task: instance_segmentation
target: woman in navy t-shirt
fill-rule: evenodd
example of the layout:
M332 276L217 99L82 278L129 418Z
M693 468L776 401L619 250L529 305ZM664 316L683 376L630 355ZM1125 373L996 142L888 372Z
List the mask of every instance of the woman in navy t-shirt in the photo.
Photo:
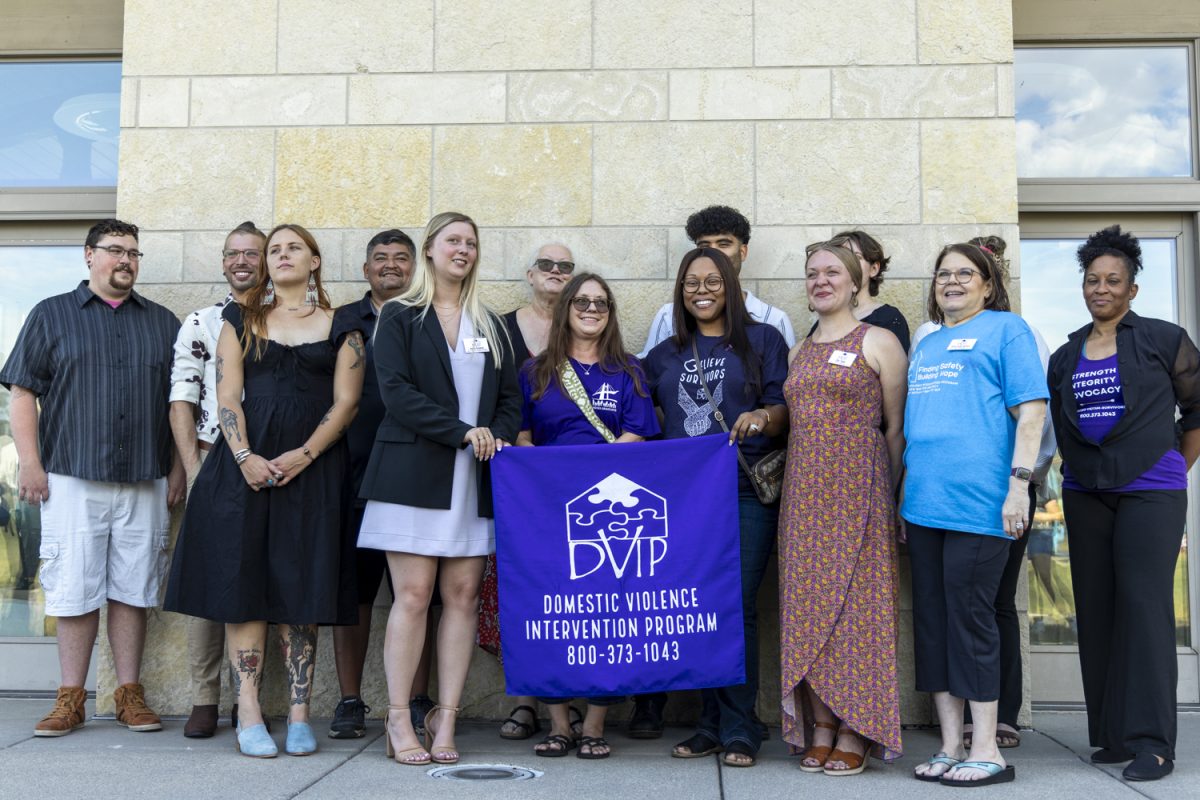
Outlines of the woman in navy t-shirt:
M745 310L744 297L733 264L723 252L710 248L697 248L684 255L677 275L674 294L674 334L649 352L644 363L656 405L663 411L664 438L683 438L723 432L722 419L750 465L784 444L778 439L787 431L787 414L782 387L787 374L787 344L777 329L753 321ZM675 746L672 756L689 759L724 750L724 764L738 767L753 766L763 735L754 714L758 684L758 645L756 597L776 535L778 503L761 504L746 474L739 469L739 513L746 675L745 684L702 691L702 711L696 734Z
M592 273L579 273L563 288L552 318L546 350L524 365L519 375L524 401L521 428L516 441L518 446L542 446L616 443L639 441L659 433L659 427L645 377L636 358L625 351L619 328L613 296L605 280ZM551 732L534 748L538 756L561 757L579 745L578 758L601 759L611 754L603 733L607 708L625 699L619 696L589 698L581 737L577 741L572 732L566 698L538 698L550 708Z

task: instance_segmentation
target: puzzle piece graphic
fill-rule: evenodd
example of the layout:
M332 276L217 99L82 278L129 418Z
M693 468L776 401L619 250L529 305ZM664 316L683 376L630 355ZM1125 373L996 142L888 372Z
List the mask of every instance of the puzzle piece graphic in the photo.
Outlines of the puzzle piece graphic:
M594 540L602 538L630 539L636 536L667 536L667 516L665 499L616 473L613 473L566 504L569 538L573 540Z

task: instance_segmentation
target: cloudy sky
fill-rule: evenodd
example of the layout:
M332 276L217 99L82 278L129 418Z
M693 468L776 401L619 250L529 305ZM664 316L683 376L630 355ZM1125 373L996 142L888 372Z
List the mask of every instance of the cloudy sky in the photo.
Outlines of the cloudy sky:
M1021 177L1186 177L1192 174L1189 116L1188 52L1184 46L1150 47L1017 48L1015 59L1018 172Z

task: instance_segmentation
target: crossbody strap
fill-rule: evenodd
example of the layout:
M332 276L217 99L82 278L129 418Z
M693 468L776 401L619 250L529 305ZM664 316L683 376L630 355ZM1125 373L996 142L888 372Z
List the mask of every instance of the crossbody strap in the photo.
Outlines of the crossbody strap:
M580 410L592 426L597 430L607 443L614 443L617 438L598 416L595 411L584 387L569 358L562 362L559 370L562 383L567 394Z
M706 398L708 403L713 406L714 416L724 432L728 433L729 429L726 423L722 412L714 401L706 380L694 334L691 343L697 373ZM753 483L755 479L753 472L741 452L740 446L736 446L738 460L743 470Z

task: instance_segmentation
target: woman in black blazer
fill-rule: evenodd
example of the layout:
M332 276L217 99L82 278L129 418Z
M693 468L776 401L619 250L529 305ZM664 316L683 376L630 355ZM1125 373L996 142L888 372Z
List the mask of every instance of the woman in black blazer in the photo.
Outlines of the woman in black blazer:
M1171 773L1175 755L1177 674L1173 580L1186 518L1188 471L1200 453L1200 353L1183 328L1162 320L1140 317L1129 309L1138 289L1135 278L1142 265L1138 240L1114 226L1092 235L1077 251L1083 273L1083 295L1092 319L1052 355L1049 368L1050 408L1063 459L1063 498L1078 626L1080 660L1091 745L1101 748L1090 756L1093 763L1113 764L1132 760L1123 773L1126 780L1154 780Z
M480 584L486 556L495 549L488 461L519 433L521 401L512 348L501 320L481 303L477 290L478 232L474 222L465 215L449 212L431 218L425 232L423 268L416 271L408 291L382 308L374 339L375 364L386 415L378 431L360 492L367 501L357 546L386 551L395 594L383 649L390 700L386 724L387 753L401 764L455 763L454 726L474 644ZM426 615L436 580L444 605L438 635L439 704L427 716L424 748L416 739L408 709L411 686L425 638Z

